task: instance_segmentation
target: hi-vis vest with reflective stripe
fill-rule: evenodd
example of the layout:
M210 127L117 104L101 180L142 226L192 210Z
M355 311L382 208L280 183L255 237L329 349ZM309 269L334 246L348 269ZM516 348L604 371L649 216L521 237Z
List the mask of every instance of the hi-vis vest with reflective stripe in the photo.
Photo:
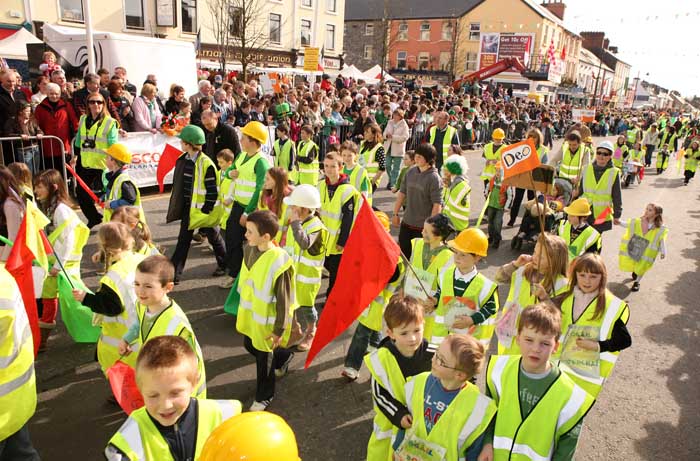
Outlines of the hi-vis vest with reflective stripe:
M500 158L499 150L505 146L505 144L499 144L494 151L494 143L489 141L484 147L484 151L483 155L486 161L492 160L497 162ZM485 180L489 180L495 175L496 171L496 163L488 165L485 165L480 176L480 179Z
M537 304L539 300L536 295L532 292L532 285L525 277L526 266L521 266L512 274L511 278L509 291L506 303L513 302L517 303L520 309L524 309L531 305ZM568 280L565 276L558 274L554 282L552 293L549 293L551 298L562 294L567 291L568 285ZM503 355L517 355L521 354L518 344L514 339L510 348L505 348L499 341L498 346L498 354ZM503 313L508 310L504 306Z
M558 177L572 181L579 175L580 177L583 160L583 156L585 152L584 146L581 142L577 151L572 155L567 142L563 147L563 154L559 169Z
M367 200L369 205L372 206L372 190L370 187L370 179L368 175L367 170L363 167L361 165L357 164L348 176L350 184L361 194L363 194L362 188L362 184L366 181L368 188L364 195Z
M106 155L104 152L109 146L107 137L113 126L116 122L113 118L106 116L100 121L93 124L88 131L86 126L87 114L80 117L79 126L79 133L81 144L87 139L94 139L95 144L95 148L87 148L80 145L80 158L81 164L84 168L88 168L106 170Z
M342 184L338 186L332 198L330 198L325 179L318 183L322 206L319 212L322 221L328 231L328 239L326 245L326 256L336 254L340 254L343 252L336 249L341 226L342 212L343 205L350 200L353 200L353 222L359 210L359 204L360 194L351 184Z
M312 150L316 148L316 154L311 163L306 163L298 162L298 180L297 184L303 184L316 185L319 178L319 153L318 146L313 141L309 140L310 141L300 141L297 150L297 159L304 158L308 158Z
M447 159L450 145L452 144L452 139L457 132L455 128L450 125L447 125L443 139L442 146L442 152L443 163ZM430 128L429 135L429 143L434 146L437 130L437 125ZM440 153L438 151L438 156Z
M441 289L440 298L435 314L435 322L431 337L426 339L433 344L439 345L452 330L449 326L445 324L445 316L447 309L444 303L444 297L454 297L454 275L456 268L454 265L441 272L439 285ZM471 281L465 291L461 296L474 302L477 313L486 302L493 295L496 306L496 312L499 308L497 286L494 282L488 279L480 273L477 273ZM495 330L495 323L494 314L482 323L475 326L472 336L486 346L490 343L491 338Z
M4 326L0 330L3 334L0 340L0 442L5 440L23 427L35 412L37 400L34 365L34 345L31 329L19 289L12 275L5 269L4 265L0 265L0 325Z
M571 232L572 228L571 223L567 220L566 220L559 223L558 234L566 243L568 247L569 261L586 253L591 247L600 247L600 234L596 229L589 225L571 242Z
M690 147L685 152L685 156L684 171L696 172L699 158L700 160L700 152L693 151Z
M379 170L379 164L376 158L376 154L378 150L382 145L381 143L377 142L371 147L366 147L365 141L361 141L359 148L359 161L360 165L366 169L368 176L371 181Z
M238 177L235 181L234 201L245 207L249 204L256 190L256 178L255 167L261 156L259 152L250 157L245 153L240 153L234 164L236 169L239 173Z
M424 247L426 244L423 238L411 239L412 250L411 257L411 265L417 270L424 270L434 275L434 281L431 287L424 287L431 291L431 296L435 293L438 285L440 273L443 269L453 264L452 252L447 246L442 245L441 250L438 254L433 256L426 269L423 265L422 256ZM424 314L424 338L431 338L435 320L434 311L428 314Z
M662 241L666 240L668 233L668 229L664 226L650 228L646 234L643 233L640 218L635 218L630 220L626 231L622 239L619 254L619 268L624 272L633 272L638 275L642 275L648 271L652 266L658 254ZM635 235L648 241L648 245L644 251L639 261L635 261L629 257L628 250L628 244L633 235Z
M219 190L219 176L217 173L216 167L208 156L202 152L198 152L196 157L194 171L192 197L189 212L189 229L213 227L219 224L223 211L218 190ZM212 210L208 214L204 214L201 210L206 202L206 183L205 179L206 173L210 168L214 168L214 172L217 190L217 196L215 204Z
M496 356L490 358L487 368L486 384L492 397L498 405L493 441L494 461L550 461L560 438L574 428L585 415L594 403L594 399L572 381L565 373L561 373L523 421L520 406L519 384L520 356Z
M284 237L286 241L287 232L289 227L290 211L289 207L282 201L280 205L278 221L278 231L273 240L278 244L282 245L283 237ZM262 192L259 197L258 210L269 210L266 202L264 199ZM277 217L277 213L272 213L276 215Z
M277 279L285 271L293 267L291 257L282 249L278 247L273 247L260 255L251 268L248 268L244 259L239 277L240 304L237 319L236 327L238 331L251 339L254 347L259 351L266 352L272 352L272 341L268 338L272 335L276 318L276 297L274 288ZM295 292L295 274L292 272L292 298L284 320L284 330L281 343L283 347L290 337L293 314L297 306L294 296Z
M97 346L98 360L104 373L120 358L118 348L121 340L131 325L137 321L136 306L135 308L136 297L134 289L134 282L136 267L146 257L135 253L126 253L122 258L111 266L106 274L101 278L100 282L111 289L117 294L124 309L117 317L102 316L101 327L102 331ZM134 368L139 347L137 343L132 348L133 352L120 359Z
M325 249L323 245L319 255L313 255L309 253L308 249L302 250L294 238L293 233L293 228L289 226L286 239L286 247L291 249L291 255L295 269L296 277L296 300L299 306L303 306L307 307L315 305L315 300L321 286L322 276L322 272L325 256ZM310 236L317 233L316 239L321 239L321 242L326 242L328 235L326 228L318 217L312 216L310 219L302 223L302 228L306 234Z
M406 404L405 387L406 381L394 356L387 348L381 347L364 357L364 362L367 366L370 373L375 381L401 403ZM373 431L367 447L367 461L392 461L392 444L398 430L377 406L375 401L374 407L375 415L373 423Z
M119 453L112 446L117 448L126 455L128 461L174 461L168 444L159 431L144 407L134 411L110 440L105 452L107 460L122 460ZM197 399L198 406L196 443L194 459L199 460L202 449L210 434L223 422L241 413L241 403L236 400L213 400Z
M666 150L667 151L673 151L674 143L677 137L676 133L671 134L669 131L664 131L659 139L658 147L662 151Z
M122 171L114 181L112 186L106 199L106 205L103 212L103 222L109 222L114 211L113 209L109 208L109 202L121 199L122 185L126 182L133 182L126 171ZM134 187L136 191L136 199L133 206L139 207L139 218L142 223L145 223L145 217L141 203L140 190L134 183Z
M67 273L72 276L80 277L80 264L82 257L82 251L89 238L89 230L85 224L81 221L76 213L69 207L65 205L69 212L69 217L59 225L49 234L47 238L54 248L59 241L62 245L65 240L66 233L72 233L74 238L70 256L66 259L61 261ZM49 256L49 262L52 266L57 259L53 254Z
M374 298L370 304L361 314L357 321L373 331L382 331L382 325L384 310L389 300L401 283L404 270L403 258L399 257L397 264L400 275L395 281L388 283L378 295Z
M171 305L161 311L151 325L151 329L145 332L145 319L148 308L140 303L136 302L136 310L140 327L139 328L139 339L141 345L145 344L149 339L160 336L179 336L195 346L194 351L197 356L199 379L196 387L192 396L203 399L206 398L206 379L203 355L200 347L197 341L192 327L186 315L175 301L171 300Z
M449 188L444 188L444 201L445 205L443 212L450 220L455 230L459 232L465 229L469 226L470 198L469 195L471 191L468 181L464 178L459 178L459 181L455 178Z
M641 131L639 129L635 127L635 128L627 130L627 142L630 143L635 143L637 139L639 131Z
M596 319L592 319L598 297L594 298L577 320L573 319L573 304L574 298L573 294L566 298L561 305L562 317L562 341L571 325L594 326L600 329L599 341L606 341L611 339L614 325L619 318L626 324L629 319L629 309L626 303L615 296L611 292L606 290L605 298L606 302L605 310L601 317ZM600 352L600 376L596 378L581 375L563 364L559 367L564 371L580 386L594 398L598 395L605 381L611 374L620 352Z
M444 461L455 461L464 460L463 454L486 430L497 411L497 407L493 400L480 393L476 385L467 382L441 416L428 435L425 423L425 386L430 372L418 374L406 383L405 390L407 404L413 417L413 430L416 437L438 445L446 449Z
M589 164L583 174L583 192L582 197L586 198L592 206L592 212L595 217L599 216L607 207L612 207L612 189L616 178L619 174L619 170L613 166L605 170L599 181L596 181L593 165ZM609 213L605 221L613 221L613 213Z
M273 145L274 157L274 166L283 168L286 171L290 172L293 166L291 164L291 151L293 143L290 139L287 139L284 145L280 149L280 140L276 139Z
M223 211L220 226L222 230L225 230L227 226L227 221L233 206L233 201L228 205L224 204L227 197L233 200L233 195L229 193L233 187L235 187L233 180L229 178L227 174L226 175L227 170L221 170L219 173L219 201Z

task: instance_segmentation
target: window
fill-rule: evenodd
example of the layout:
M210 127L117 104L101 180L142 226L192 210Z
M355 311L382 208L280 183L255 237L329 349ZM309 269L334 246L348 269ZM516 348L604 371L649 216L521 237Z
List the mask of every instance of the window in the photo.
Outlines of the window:
M60 18L65 21L76 22L83 22L83 9L82 0L59 0Z
M397 68L400 69L406 69L407 65L407 52L405 51L401 51L397 52Z
M408 24L404 22L400 23L398 29L397 40L406 41L408 40Z
M330 50L334 50L335 48L335 26L333 25L328 24L326 27L325 47Z
M365 26L365 36L373 36L374 34L374 24L372 23L366 23Z
M271 13L269 17L269 28L270 26L269 32L270 42L278 44L281 43L281 15L279 14Z
M144 30L144 17L143 0L124 0L124 8L126 28L129 29L137 29Z
M371 60L373 57L373 45L365 45L364 47L364 51L363 58L366 60Z
M446 52L442 51L444 52L440 52L439 59L439 66L440 70L445 71L449 70L450 66L450 52Z
M182 31L186 33L197 33L197 23L196 4L196 0L181 0Z
M430 23L426 22L422 22L420 26L420 40L423 41L429 41L430 39Z
M337 9L336 6L336 0L326 0L326 10L330 12L334 12L335 13Z
M301 19L301 46L310 46L311 42L311 21L309 20Z
M442 40L452 41L453 39L453 24L450 22L445 22L447 23L443 23L442 32Z
M234 37L241 37L243 33L244 10L240 7L234 7L232 6L229 11L230 15L229 34Z
M480 23L470 23L469 36L469 40L479 41L480 37Z
M312 0L301 0L301 6L309 8L313 7L312 6Z
M477 69L477 60L478 54L475 52L467 52L466 56L465 67L465 71L476 71Z
M418 65L419 69L423 70L427 70L428 68L429 63L430 59L430 56L428 52L420 52L418 58Z

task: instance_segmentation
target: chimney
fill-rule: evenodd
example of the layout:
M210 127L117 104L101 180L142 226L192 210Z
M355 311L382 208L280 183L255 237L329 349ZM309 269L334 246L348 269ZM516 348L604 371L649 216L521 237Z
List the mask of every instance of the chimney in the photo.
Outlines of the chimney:
M616 46L610 46L609 49L610 52L614 54L617 54L619 52L619 48Z
M561 20L564 21L564 14L566 6L562 1L556 0L545 1L540 5L544 7Z
M602 49L604 46L605 36L605 32L594 32L590 31L588 32L581 32L580 34L583 40L582 44L584 48L591 50L598 49Z
M605 38L603 42L603 48L606 50L608 50L610 42L609 39Z

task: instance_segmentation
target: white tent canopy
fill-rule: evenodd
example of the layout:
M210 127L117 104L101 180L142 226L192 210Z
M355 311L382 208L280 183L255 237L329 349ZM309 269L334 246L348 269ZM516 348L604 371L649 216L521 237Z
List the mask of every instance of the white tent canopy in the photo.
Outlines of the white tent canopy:
M349 66L344 66L342 70L340 71L340 75L346 78L352 78L357 81L358 80L363 80L370 84L378 83L378 79L374 78L370 78L357 69L353 64Z
M363 73L368 79L380 80L381 78L382 69L380 65L376 65L371 68L367 70ZM385 71L384 74L384 80L387 81L396 81L396 79Z
M38 38L24 28L20 28L15 33L0 41L0 57L7 59L21 60L25 61L28 60L26 45L28 44L43 43Z

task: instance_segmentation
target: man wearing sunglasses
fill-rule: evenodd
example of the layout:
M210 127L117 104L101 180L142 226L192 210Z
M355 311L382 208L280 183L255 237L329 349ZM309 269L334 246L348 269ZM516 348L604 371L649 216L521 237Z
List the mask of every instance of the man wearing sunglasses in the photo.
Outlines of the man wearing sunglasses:
M620 171L612 164L612 156L614 149L613 144L607 140L600 143L596 149L595 160L584 169L582 180L578 185L577 195L588 199L592 206L593 211L589 218L589 223L601 234L605 231L611 230L613 223L618 226L622 211L622 201L620 181ZM592 223L599 217L603 217L604 221L600 224ZM612 208L612 213L604 213L608 207Z

